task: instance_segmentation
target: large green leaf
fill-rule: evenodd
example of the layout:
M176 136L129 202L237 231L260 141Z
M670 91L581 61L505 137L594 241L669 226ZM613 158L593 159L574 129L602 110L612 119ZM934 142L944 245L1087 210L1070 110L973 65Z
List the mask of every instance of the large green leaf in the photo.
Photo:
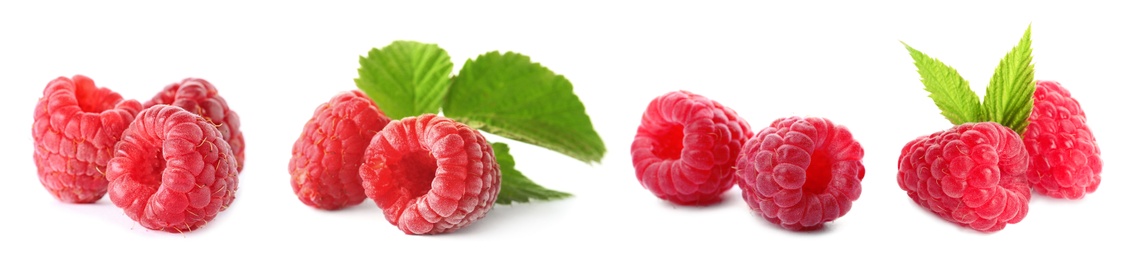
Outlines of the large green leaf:
M356 86L365 92L387 116L394 120L426 113L437 114L449 85L453 65L446 51L434 44L427 44L411 41L396 41L383 48L373 48L366 57L360 57L359 77L355 79Z
M595 131L582 103L574 93L571 83L565 78L536 63L531 62L529 57L515 53L490 52L482 55L473 60L468 60L453 81L443 107L444 115L489 133L540 146L556 151L588 163L601 161L606 149L603 142Z

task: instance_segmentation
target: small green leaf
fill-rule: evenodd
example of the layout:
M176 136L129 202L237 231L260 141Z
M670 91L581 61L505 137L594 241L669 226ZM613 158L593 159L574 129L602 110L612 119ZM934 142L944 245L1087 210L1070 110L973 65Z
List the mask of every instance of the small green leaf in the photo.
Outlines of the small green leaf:
M443 108L444 115L484 131L508 138L544 147L572 157L584 162L599 162L605 153L606 149L600 137L595 131L582 103L574 93L571 83L565 78L536 63L531 62L529 57L511 52L503 54L495 51L478 56L475 60L468 60L453 81Z
M453 65L446 51L434 44L427 44L411 41L396 41L383 48L373 48L366 57L360 57L359 77L355 79L356 86L365 92L387 116L394 120L410 116L415 116L426 113L437 114L449 85Z
M556 200L566 198L571 196L571 194L547 189L535 183L526 177L519 171L515 170L515 162L513 158L509 153L509 148L505 143L493 142L492 146L501 171L501 187L495 203L498 204L508 205L514 203L524 203L534 200Z
M983 110L986 121L996 122L1010 128L1022 136L1028 124L1028 120L1033 104L1033 94L1035 89L1034 68L1032 61L1032 53L1030 37L1031 26L1029 25L1020 42L1001 60L994 73L985 94Z
M969 83L958 74L956 70L902 42L913 58L922 82L941 112L952 124L957 125L969 122L976 122L980 120L981 107L979 97L970 88Z

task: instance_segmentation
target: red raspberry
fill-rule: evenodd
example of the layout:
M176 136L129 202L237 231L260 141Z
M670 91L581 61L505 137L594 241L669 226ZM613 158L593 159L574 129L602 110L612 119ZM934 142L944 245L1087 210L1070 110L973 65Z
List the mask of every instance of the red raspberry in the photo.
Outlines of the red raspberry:
M227 207L234 199L238 184L236 167L230 147L213 124L200 116L177 107L162 105L156 105L142 111L123 133L121 142L117 144L114 157L110 160L106 176L109 181L109 197L116 206L123 208L126 214L146 228L171 232L181 232L194 230L204 225Z
M823 224L843 216L851 209L853 201L857 200L861 193L861 182L866 172L861 160L864 154L863 148L852 136L848 129L823 118L788 117L776 120L744 145L737 160L737 183L748 206L770 222L790 230L814 230L822 228Z
M1028 120L1029 124L1024 134L1024 142L1027 150L1033 161L1028 177L1031 186L1038 192L1055 198L1081 199L1088 193L1094 192L1100 184L1103 163L1100 157L1100 150L1087 124L1087 119L1077 100L1072 97L1070 92L1054 81L1038 81L1034 94L1034 104Z
M683 205L709 205L720 201L720 195L732 187L734 182L734 164L742 144L754 135L746 122L732 110L705 97L685 91L675 91L658 97L651 101L643 116L631 149L636 176L644 188L650 191L659 198Z
M933 135L919 137L904 146L899 158L898 184L918 204L946 220L980 231L989 232L1001 230L1008 224L1015 224L1022 220L1028 212L1028 202L1031 195L1026 176L1030 159L1019 136L1014 131L995 122L964 123Z
M209 82L203 79L195 78L187 78L178 83L174 83L167 86L159 93L149 101L144 103L144 107L148 108L158 104L162 104L176 106L197 114L215 125L223 136L224 141L230 144L231 149L234 153L238 172L242 171L244 163L244 138L240 129L240 118L228 105L224 98L220 96L217 89Z
M118 94L106 88L97 87L92 79L81 75L77 75L72 78L60 77L48 83L35 108L32 133L35 146L34 159L41 184L58 200L70 203L92 203L98 200L106 193L107 181L103 173L107 162L112 156L114 144L118 142L122 133L141 109L141 104L135 100L125 100Z
M481 218L492 208L500 189L500 172L490 143L476 130L453 120L431 114L391 121L382 131L375 135L365 152L365 161L360 168L360 177L367 196L373 199L383 211L387 220L407 234L435 234L453 231L468 225Z
M334 210L359 204L367 198L358 175L358 170L362 162L364 153L374 135L386 126L391 120L382 113L374 102L358 89L341 93L328 102L318 106L313 116L305 125L302 133L293 146L289 169L293 191L303 203L317 209Z

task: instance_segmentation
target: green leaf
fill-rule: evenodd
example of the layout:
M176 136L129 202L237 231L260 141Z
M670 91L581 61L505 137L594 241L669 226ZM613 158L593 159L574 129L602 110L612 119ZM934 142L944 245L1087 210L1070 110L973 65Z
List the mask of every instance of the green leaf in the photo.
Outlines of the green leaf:
M1032 61L1032 53L1030 37L1031 26L1029 25L1018 45L1013 48L1000 62L993 75L986 91L983 108L985 120L999 123L1010 128L1022 136L1028 124L1028 120L1033 104L1033 94L1035 89L1034 68Z
M566 198L571 196L571 194L547 189L535 183L526 177L519 171L515 170L515 162L513 158L509 153L509 148L505 143L493 142L492 146L501 171L501 187L495 203L507 205L514 203L525 203L531 200L556 200Z
M980 122L981 107L979 97L970 88L969 83L958 74L956 70L902 42L913 58L922 82L942 114L954 125L958 125L969 122Z
M359 77L355 79L356 86L365 92L387 116L394 120L426 113L437 114L449 85L453 65L446 51L434 44L427 44L411 41L396 41L383 48L373 48L366 57L360 57Z
M545 147L587 163L600 162L606 150L603 142L594 129L583 104L573 92L572 84L565 78L536 63L531 62L529 57L511 52L503 54L495 51L481 55L473 60L468 60L453 81L443 108L444 115L484 131L515 140Z

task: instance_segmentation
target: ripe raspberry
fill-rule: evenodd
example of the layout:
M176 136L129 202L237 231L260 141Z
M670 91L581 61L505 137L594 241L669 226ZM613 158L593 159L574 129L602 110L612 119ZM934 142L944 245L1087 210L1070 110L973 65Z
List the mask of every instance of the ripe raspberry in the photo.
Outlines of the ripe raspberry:
M418 117L408 117L390 122L384 129L376 134L365 152L365 161L360 168L360 177L367 196L373 199L383 211L387 220L407 234L435 234L453 231L466 226L483 217L492 208L500 189L500 172L491 146L477 130L458 122L432 114L426 114Z
M848 129L823 118L807 117L779 118L744 145L737 160L737 183L748 206L770 222L790 230L814 230L822 228L824 223L834 220L846 214L861 194L861 182L866 172L861 160L864 154L863 148L852 136Z
M103 173L107 162L112 156L114 145L119 140L122 133L141 109L141 104L135 100L125 100L118 94L106 88L97 87L92 79L81 75L77 75L72 78L60 77L48 83L35 108L32 132L35 145L34 158L40 182L58 200L69 203L92 203L98 200L106 193L107 181Z
M231 149L234 153L238 172L242 171L244 163L244 138L240 129L240 119L236 112L230 109L224 98L220 96L217 89L209 82L203 79L195 78L187 78L178 83L174 83L167 86L159 93L149 101L145 102L144 107L147 108L160 104L176 106L197 114L215 125L223 136L223 140L230 144Z
M109 197L116 206L123 208L126 214L146 228L171 232L181 232L194 230L204 225L227 207L234 199L238 184L236 167L230 147L213 124L200 116L177 107L162 105L155 105L142 111L123 133L121 141L117 144L114 157L110 160L106 176L109 181Z
M904 145L899 158L898 184L918 204L946 220L980 231L989 232L1001 230L1008 224L1015 224L1022 220L1028 212L1028 204L1031 194L1025 175L1031 162L1021 140L1014 131L995 122L963 123L947 130L918 138Z
M1100 175L1103 163L1100 157L1100 150L1087 124L1087 117L1078 103L1065 88L1055 81L1038 81L1034 94L1034 104L1028 120L1029 124L1024 134L1024 143L1033 162L1027 178L1031 186L1038 192L1055 198L1080 199L1096 190L1101 181Z
M328 102L319 106L312 117L305 125L302 133L293 146L289 169L293 191L303 203L317 209L334 210L360 204L366 197L358 175L358 170L362 162L364 153L373 136L387 125L390 119L382 113L374 102L359 90L340 93Z
M709 205L720 201L720 195L734 185L734 164L742 144L754 135L746 122L732 110L702 96L686 91L667 92L651 101L643 116L631 149L636 176L644 188L650 191L659 198L683 205Z

